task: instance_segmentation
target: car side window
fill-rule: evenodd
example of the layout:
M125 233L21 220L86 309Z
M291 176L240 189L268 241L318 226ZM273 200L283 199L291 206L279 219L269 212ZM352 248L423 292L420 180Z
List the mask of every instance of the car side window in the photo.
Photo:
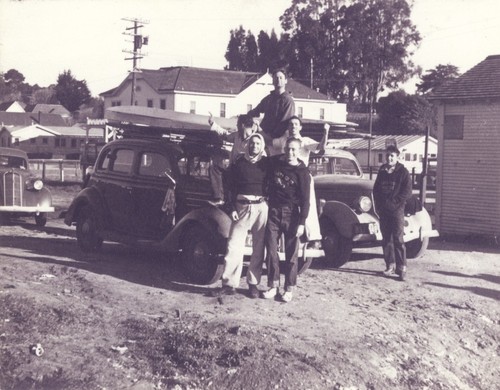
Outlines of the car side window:
M189 160L189 170L190 176L200 178L209 178L209 174L210 160L208 157L203 156L201 157L197 156Z
M187 161L188 161L187 157L183 157L179 159L177 164L181 175L187 175L187 169L188 165Z
M100 158L97 165L97 170L107 170L110 165L111 158L112 154L112 149L108 149L105 153L101 154Z
M134 151L129 149L117 149L114 155L113 163L109 169L114 172L129 173L132 171L133 160L134 156Z
M139 173L140 175L149 176L154 176L158 177L162 176L166 176L166 174L171 174L171 165L169 159L165 156L161 154L152 152L144 152L140 154Z

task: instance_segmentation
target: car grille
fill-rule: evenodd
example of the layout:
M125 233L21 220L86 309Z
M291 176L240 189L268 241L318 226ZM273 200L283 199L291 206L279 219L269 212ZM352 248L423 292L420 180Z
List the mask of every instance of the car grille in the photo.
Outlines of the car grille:
M23 201L22 196L22 180L21 175L13 172L6 172L3 176L2 181L2 185L3 189L1 203L5 206L22 206Z

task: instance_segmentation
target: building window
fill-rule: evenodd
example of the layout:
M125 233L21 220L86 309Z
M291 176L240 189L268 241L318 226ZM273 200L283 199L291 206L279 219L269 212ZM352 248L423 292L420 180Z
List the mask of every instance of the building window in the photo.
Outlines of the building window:
M71 139L71 146L72 148L76 148L77 146L77 140L75 139Z
M36 138L31 138L30 141L31 144L36 144Z
M14 145L19 146L19 141L20 143L19 138L15 138L14 143Z
M60 140L59 138L55 138L55 147L60 147Z
M463 140L464 126L464 115L445 115L444 120L444 129L443 136L444 134L444 139L448 139Z
M411 161L411 154L409 153L405 153L404 158L405 161Z
M196 103L195 101L191 101L190 104L190 113L192 114L196 114Z
M113 107L117 106L121 106L121 101L112 101L111 106Z
M320 113L319 118L320 120L324 120L325 118L325 112L324 108L320 108Z
M66 140L65 138L61 138L61 147L66 147Z
M226 103L220 103L220 117L226 117Z
M247 104L247 112L251 111L253 107L253 105L251 104Z
M296 115L300 118L303 118L303 107L298 107L298 115Z
M48 138L42 138L42 143L44 144L48 144Z
M152 108L153 106L153 99L148 99L147 102L147 107L148 107Z
M383 163L384 161L384 154L382 153L378 153L378 161L379 163Z
M161 99L160 102L160 108L162 109L166 109L166 99Z

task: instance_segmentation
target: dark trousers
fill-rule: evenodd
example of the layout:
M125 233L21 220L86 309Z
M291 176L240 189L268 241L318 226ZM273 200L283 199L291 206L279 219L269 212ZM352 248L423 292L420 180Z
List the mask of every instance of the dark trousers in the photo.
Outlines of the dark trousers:
M213 193L215 199L219 199L224 200L224 192L223 177L225 170L223 166L222 167L222 162L217 161L213 161L210 165L209 169L210 181Z
M382 244L384 255L384 257L387 267L396 264L396 269L399 270L407 265L406 254L406 248L404 242L404 211L402 209L392 213L382 213L380 216L380 226L383 239L382 240Z
M299 211L297 207L270 207L269 210L265 236L265 240L267 255L268 281L268 287L278 287L280 280L280 262L278 254L278 245L281 235L284 234L285 242L285 255L286 259L285 264L285 291L291 291L291 287L295 286L297 282L299 240L296 236L299 216Z

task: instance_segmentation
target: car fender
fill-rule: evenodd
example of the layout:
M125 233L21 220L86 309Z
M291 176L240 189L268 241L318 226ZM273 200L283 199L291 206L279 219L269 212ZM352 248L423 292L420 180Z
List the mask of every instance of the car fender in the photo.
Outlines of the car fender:
M25 206L37 206L45 208L52 207L52 196L50 190L44 187L39 190L31 190L25 191Z
M432 221L430 216L427 210L424 207L421 211L409 216L405 216L405 242L411 241L417 239L421 240L427 237L438 237L439 235L438 231L432 229Z
M344 203L336 201L327 201L324 205L320 217L320 221L331 221L335 226L341 235L344 237L351 239L353 235L353 226L360 222L359 216L349 207Z
M99 228L104 228L106 224L105 220L110 220L106 214L102 198L99 192L93 187L89 187L80 191L76 197L75 197L65 215L64 221L66 225L71 226L73 222L77 221L79 211L83 206L88 205L92 206L96 211L97 221Z
M176 251L180 249L184 232L191 226L195 224L199 224L225 242L229 235L231 224L231 219L226 213L215 207L207 207L193 210L184 216L166 236L160 244L163 249L167 251Z

